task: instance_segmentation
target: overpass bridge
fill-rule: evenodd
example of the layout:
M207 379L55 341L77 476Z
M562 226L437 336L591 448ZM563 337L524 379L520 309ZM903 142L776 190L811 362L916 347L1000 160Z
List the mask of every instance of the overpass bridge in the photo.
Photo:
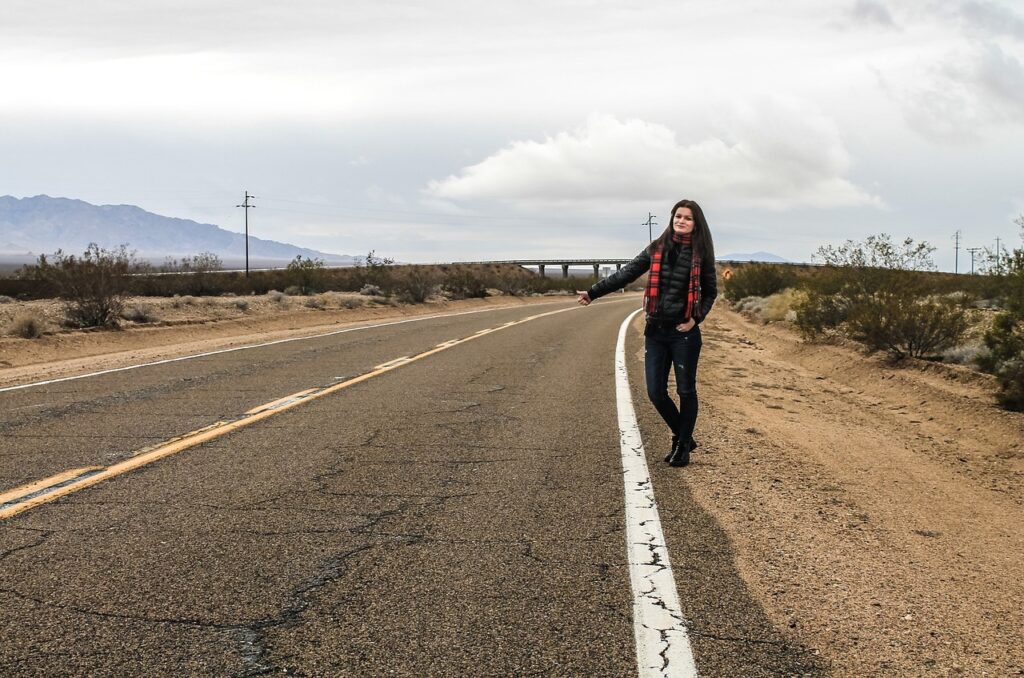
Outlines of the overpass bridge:
M623 264L630 262L632 258L592 259L529 259L451 262L459 264L477 264L492 265L507 264L523 266L536 266L540 275L546 278L546 267L561 266L563 279L569 277L568 271L571 266L593 266L594 277L599 277L599 268L603 265L615 265L618 271Z

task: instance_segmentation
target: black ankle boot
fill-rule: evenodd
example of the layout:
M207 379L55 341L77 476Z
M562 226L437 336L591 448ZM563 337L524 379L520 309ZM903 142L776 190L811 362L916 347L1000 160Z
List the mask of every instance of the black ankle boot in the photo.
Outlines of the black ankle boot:
M678 444L678 436L672 435L672 441L670 450L663 460L668 463L672 457L676 452Z
M688 465L690 460L690 453L692 449L691 441L686 441L677 445L673 453L668 460L669 465L676 467L682 467Z

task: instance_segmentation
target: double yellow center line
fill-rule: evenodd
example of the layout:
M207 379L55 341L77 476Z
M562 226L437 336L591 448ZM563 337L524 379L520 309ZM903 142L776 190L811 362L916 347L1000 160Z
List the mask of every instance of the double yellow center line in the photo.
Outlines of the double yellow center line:
M376 366L369 372L332 385L304 390L251 409L236 419L216 422L208 426L136 451L128 459L107 467L87 467L69 470L13 489L0 495L0 520L11 517L35 507L49 502L222 436L313 400L355 385L443 351L498 331L534 320L576 309L570 307L531 316L479 331L469 336L444 342L427 351L411 356L404 356Z

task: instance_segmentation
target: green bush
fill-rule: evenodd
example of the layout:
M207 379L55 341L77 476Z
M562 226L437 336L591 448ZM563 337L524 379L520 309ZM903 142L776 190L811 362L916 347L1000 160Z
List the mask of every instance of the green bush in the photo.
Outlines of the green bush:
M826 265L803 283L807 295L796 306L798 327L805 338L816 339L826 336L845 335L863 343L871 350L884 350L897 359L908 357L931 357L956 345L963 337L968 327L967 305L972 294L952 289L957 279L930 272L935 268L930 257L935 248L925 242L916 243L909 238L896 245L887 234L869 237L862 243L847 241L843 246L819 248L817 255Z
M829 294L813 289L808 291L804 298L796 302L794 309L796 313L796 327L806 340L818 340L830 336L846 321L848 313L848 300L837 294Z
M967 311L956 302L948 298L918 298L912 292L896 289L876 294L870 298L860 299L848 309L847 325L850 336L873 350L884 350L897 360L906 357L928 358L959 344L968 328Z
M305 258L299 255L287 265L286 274L291 286L299 288L300 294L305 295L325 291L325 283L326 273L324 261L317 258Z
M123 245L117 250L106 250L92 242L80 257L64 254L60 249L50 257L41 254L36 265L30 268L31 275L45 282L56 295L65 301L66 324L75 327L116 327L124 306L124 298L128 291L130 282L129 275L138 271L143 267Z
M794 286L797 282L797 276L793 270L783 266L767 264L750 264L737 269L724 285L724 296L729 300L734 302L747 297L767 297Z
M997 399L1004 408L1024 412L1024 246L1014 251L1007 261L1007 273L1001 277L1000 298L1004 310L997 315L992 326L984 336L983 340L988 352L979 356L977 360L979 367L995 375L1000 386ZM1015 221L1022 227L1022 240L1024 240L1024 215Z
M422 303L436 292L441 282L441 277L432 267L424 266L409 266L394 270L391 277L391 288L393 293L397 295L400 300L406 303Z
M989 352L978 357L977 364L984 370L996 376L1001 390L997 397L1001 404L1006 408L1018 411L1024 411L1024 318L1008 310L997 315L991 328L984 336L984 343Z
M446 277L442 285L443 289L451 299L482 298L487 296L488 280L486 276L477 271L464 267L458 267L453 270L445 270Z

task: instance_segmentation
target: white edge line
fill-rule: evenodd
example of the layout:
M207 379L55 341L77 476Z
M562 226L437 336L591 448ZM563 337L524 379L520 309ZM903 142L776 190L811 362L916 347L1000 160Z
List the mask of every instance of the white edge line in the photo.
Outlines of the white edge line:
M626 536L633 604L634 629L638 674L641 678L656 677L690 678L698 675L660 521L643 445L632 402L625 356L625 340L629 324L638 313L640 308L629 315L620 326L615 351L616 397L625 493Z
M34 387L47 385L147 367L238 351L275 345L284 343L321 338L351 332L426 320L511 309L522 308L522 306L507 306L498 308L483 309L403 319L396 321L348 328L315 335L287 338L258 344L254 344L166 359L94 372L0 388L0 393ZM539 306L564 303L564 299L559 301L533 304Z

